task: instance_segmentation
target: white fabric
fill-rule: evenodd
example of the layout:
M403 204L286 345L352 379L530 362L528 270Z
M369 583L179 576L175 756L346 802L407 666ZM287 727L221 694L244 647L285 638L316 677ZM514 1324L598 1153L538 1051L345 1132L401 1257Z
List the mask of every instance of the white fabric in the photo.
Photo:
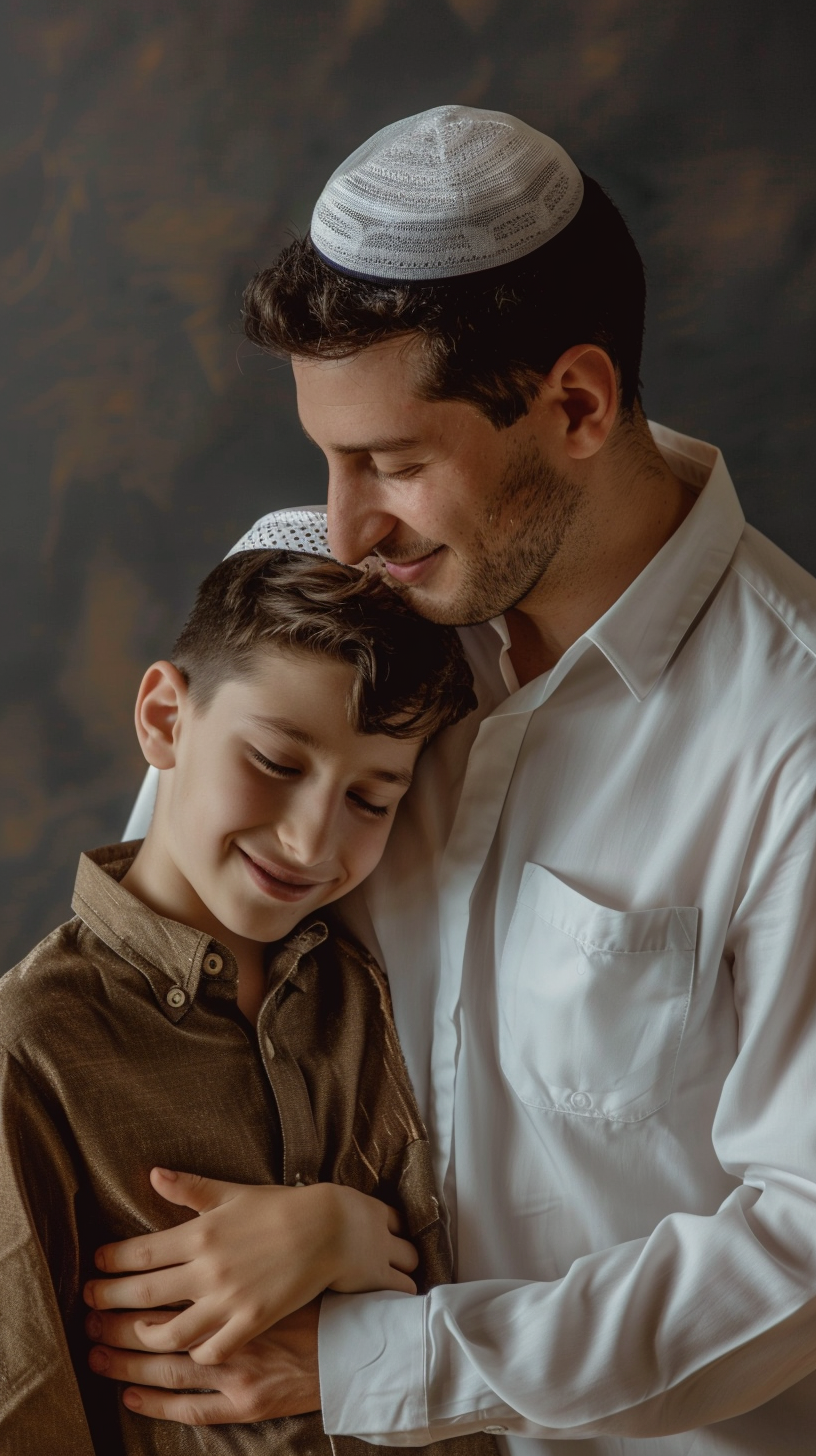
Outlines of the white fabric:
M328 545L325 508L321 506L310 506L274 511L260 518L229 552L228 557L246 550L261 549L280 549L332 558L332 554Z
M430 746L354 924L364 931L369 914L389 972L400 1036L431 1134L451 1216L459 1283L419 1299L391 1295L326 1297L320 1328L320 1376L326 1429L384 1443L418 1444L483 1427L504 1430L513 1456L555 1455L582 1437L587 1456L791 1456L816 1446L816 1146L816 582L745 523L720 453L656 427L656 440L674 470L702 493L682 527L608 613L547 673L519 690L501 671L504 623L464 631L479 685L481 722L468 719Z
M519 259L546 243L574 217L584 196L581 173L560 145L509 114L448 104L399 121L379 131L346 159L330 178L316 204L310 228L313 245L327 262L352 275L387 281L433 280L473 273Z

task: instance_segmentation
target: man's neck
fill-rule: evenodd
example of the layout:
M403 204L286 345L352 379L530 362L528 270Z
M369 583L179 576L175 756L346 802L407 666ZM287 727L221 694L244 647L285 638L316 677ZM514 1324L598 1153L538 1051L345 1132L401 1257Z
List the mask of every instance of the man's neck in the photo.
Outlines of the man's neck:
M568 541L531 594L505 614L511 641L510 657L520 686L551 669L565 652L613 605L677 530L697 499L693 491L673 474L658 451L644 422L597 463L588 482L584 508Z

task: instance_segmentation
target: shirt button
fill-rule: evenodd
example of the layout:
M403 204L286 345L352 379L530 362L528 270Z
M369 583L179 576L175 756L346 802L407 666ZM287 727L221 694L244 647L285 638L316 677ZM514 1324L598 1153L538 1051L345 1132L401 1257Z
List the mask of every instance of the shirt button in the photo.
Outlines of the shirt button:
M267 1035L267 1053L270 1059L274 1059L276 1053L275 1046L270 1036Z
M203 962L203 968L206 974L210 976L215 976L219 974L223 967L223 958L216 953L210 953L205 958Z
M484 1428L485 1433L493 1435L501 1435L506 1433L507 1427L503 1425L489 1425Z
M577 1110L585 1110L591 1108L592 1104L592 1099L586 1092L574 1092L570 1098L571 1105Z
M185 992L180 987L173 987L167 993L166 1000L169 1005L174 1008L179 1008L185 1004L186 998Z

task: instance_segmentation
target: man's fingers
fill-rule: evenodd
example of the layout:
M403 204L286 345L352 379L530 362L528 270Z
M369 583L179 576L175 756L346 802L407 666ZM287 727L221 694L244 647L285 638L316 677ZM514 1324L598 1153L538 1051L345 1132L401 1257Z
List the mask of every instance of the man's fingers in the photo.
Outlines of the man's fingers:
M189 1299L191 1295L189 1265L180 1265L150 1272L146 1274L125 1276L117 1279L89 1280L83 1291L85 1302L95 1309L152 1309Z
M211 1301L203 1300L176 1314L173 1319L160 1325L147 1326L137 1318L134 1327L140 1338L140 1348L161 1352L188 1351L191 1345L197 1345L215 1333L218 1327L218 1321L211 1313ZM221 1363L225 1357L204 1361L196 1355L197 1364L207 1363L212 1364ZM251 1335L233 1347L240 1348ZM252 1334L258 1333L253 1329Z
M123 1394L123 1402L133 1413L156 1419L176 1422L194 1426L210 1426L236 1422L235 1408L222 1393L170 1395L158 1390L140 1387L127 1389Z
M95 1345L89 1353L89 1365L95 1373L121 1382L160 1387L173 1390L207 1389L212 1387L213 1372L193 1362L188 1355L181 1353L162 1355Z
M130 1312L91 1312L85 1318L85 1330L90 1339L101 1344L133 1350L152 1350L151 1340L162 1326L173 1321L177 1316L177 1312L155 1310L142 1315Z
M154 1167L150 1175L151 1184L161 1197L172 1203L193 1209L198 1213L207 1212L232 1200L242 1189L243 1185L212 1179L196 1174Z

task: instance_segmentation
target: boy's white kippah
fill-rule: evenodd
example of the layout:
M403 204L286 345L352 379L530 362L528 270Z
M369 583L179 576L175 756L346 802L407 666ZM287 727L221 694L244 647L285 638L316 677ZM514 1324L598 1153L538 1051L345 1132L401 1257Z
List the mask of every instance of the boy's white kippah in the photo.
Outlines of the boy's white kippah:
M328 545L326 511L322 506L286 509L272 512L260 518L229 552L229 556L242 551L258 549L278 549L315 555L333 559Z
M573 219L583 199L583 182L578 168L559 144L512 116L502 112L452 105L437 107L385 127L356 150L332 175L316 204L311 223L311 241L322 259L340 271L372 281L414 281L452 278L484 270L519 259L547 242Z

